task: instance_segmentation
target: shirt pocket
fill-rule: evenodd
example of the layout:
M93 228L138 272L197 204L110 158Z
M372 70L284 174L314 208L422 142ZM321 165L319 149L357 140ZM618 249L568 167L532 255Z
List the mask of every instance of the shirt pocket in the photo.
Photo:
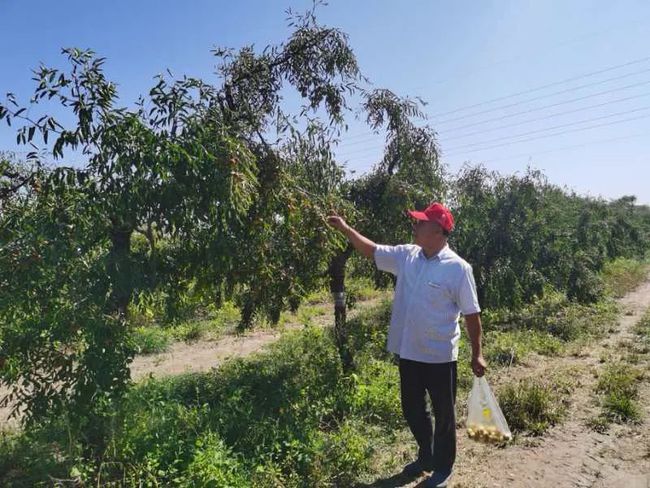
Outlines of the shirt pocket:
M444 284L431 280L426 280L426 296L428 301L435 306L446 306L449 304L450 296L448 291Z

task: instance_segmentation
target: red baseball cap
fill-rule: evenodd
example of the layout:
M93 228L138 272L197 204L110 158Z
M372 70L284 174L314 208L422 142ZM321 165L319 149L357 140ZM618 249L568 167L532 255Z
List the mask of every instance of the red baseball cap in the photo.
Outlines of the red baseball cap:
M430 221L434 222L440 225L446 232L450 232L454 226L454 219L452 214L449 209L440 203L435 202L422 211L406 211L413 218L417 220Z

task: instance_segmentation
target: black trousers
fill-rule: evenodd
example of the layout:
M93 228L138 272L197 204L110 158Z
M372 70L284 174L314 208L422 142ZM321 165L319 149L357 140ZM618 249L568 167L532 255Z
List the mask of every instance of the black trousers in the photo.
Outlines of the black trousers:
M419 446L418 459L428 467L437 471L451 471L456 458L456 430L455 405L457 386L457 366L456 362L430 364L400 358L399 365L401 388L401 398L403 414ZM426 395L427 391L431 400L435 422L435 431L432 427L431 414L426 403Z

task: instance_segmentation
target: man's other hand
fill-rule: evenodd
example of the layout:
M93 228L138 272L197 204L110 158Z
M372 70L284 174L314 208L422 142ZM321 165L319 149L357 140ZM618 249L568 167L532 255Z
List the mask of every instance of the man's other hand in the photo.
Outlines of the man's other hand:
M471 363L471 367L473 372L477 377L481 377L484 375L487 368L487 363L482 356L478 356L472 357Z
M337 215L332 215L327 217L327 222L328 224L342 232L346 230L348 226L344 219Z

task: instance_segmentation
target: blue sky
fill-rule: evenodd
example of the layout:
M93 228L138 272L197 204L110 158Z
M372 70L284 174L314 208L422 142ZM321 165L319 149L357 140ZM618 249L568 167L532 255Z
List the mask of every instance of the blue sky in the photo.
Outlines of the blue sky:
M444 1L334 0L318 10L321 23L341 28L349 36L363 72L378 87L386 87L402 95L419 96L428 102L429 124L438 131L444 162L453 173L466 161L485 164L488 168L508 174L525 171L527 165L543 170L551 182L587 195L615 198L632 193L643 203L650 203L650 1L555 0L450 0ZM0 97L9 90L25 100L33 90L30 70L40 64L62 66L61 46L89 47L108 59L106 73L118 83L122 101L128 106L153 85L153 76L168 68L175 73L211 78L215 62L209 51L214 46L240 47L253 42L259 48L287 37L285 9L304 10L312 4L308 1L289 1L125 0L106 2L73 0L37 1L0 0ZM359 122L353 121L337 152L351 171L364 172L381 156L382 141ZM0 149L15 149L13 130L1 125Z

